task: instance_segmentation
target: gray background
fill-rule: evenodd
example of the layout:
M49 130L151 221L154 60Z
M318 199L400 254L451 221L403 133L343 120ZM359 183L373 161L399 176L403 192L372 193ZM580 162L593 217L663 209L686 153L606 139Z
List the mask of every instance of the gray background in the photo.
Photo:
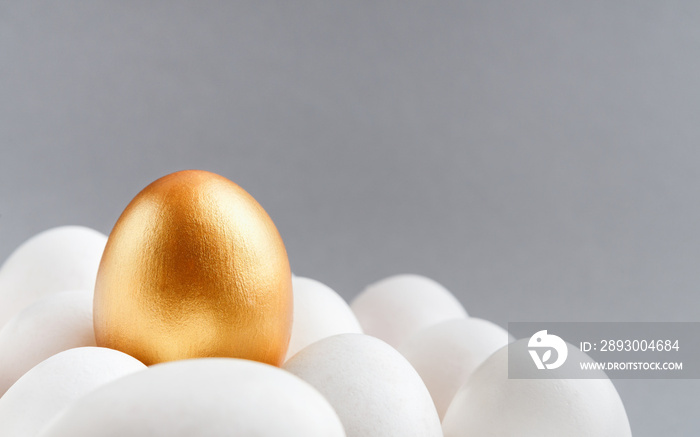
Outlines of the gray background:
M275 220L286 243L294 272L323 281L349 299L369 283L394 273L413 272L431 276L452 290L472 314L501 323L524 320L697 321L700 249L700 118L700 2L424 2L411 0L396 2L40 2L0 1L0 259L33 233L61 224L83 224L107 233L128 201L150 181L178 169L201 168L228 176L255 196ZM699 381L626 381L616 381L636 435L698 435Z

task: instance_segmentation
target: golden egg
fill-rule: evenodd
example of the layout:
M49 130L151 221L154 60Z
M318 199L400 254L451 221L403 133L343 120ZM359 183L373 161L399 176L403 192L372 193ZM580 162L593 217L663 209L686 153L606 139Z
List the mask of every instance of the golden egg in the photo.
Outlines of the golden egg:
M281 364L287 350L291 329L293 304L290 267L283 242L273 222L257 201L238 185L223 177L206 171L189 170L170 174L151 183L134 198L121 215L110 234L97 275L94 302L94 323L97 345L122 351L149 365L161 362L198 357L238 357L276 365Z

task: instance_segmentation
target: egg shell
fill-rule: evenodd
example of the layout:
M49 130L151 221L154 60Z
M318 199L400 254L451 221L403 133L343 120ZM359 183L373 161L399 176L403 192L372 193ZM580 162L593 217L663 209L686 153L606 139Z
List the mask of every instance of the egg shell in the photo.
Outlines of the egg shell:
M290 268L284 244L272 220L254 198L239 186L226 178L206 171L188 170L164 176L143 189L126 207L110 234L98 272L94 300L94 323L97 345L116 349L132 355L148 365L173 360L201 357L238 357L279 365L285 358L291 332L293 299Z
M18 312L38 299L51 293L70 290L93 290L99 263L108 237L92 229L79 226L66 226L50 229L34 236L17 248L0 268L0 328Z
M381 339L393 346L397 347L414 332L435 324L451 319L467 317L467 312L456 298L443 286L431 279L418 275L405 274L390 277L368 286L362 293L357 296L350 305L365 333Z
M443 419L444 437L488 436L549 437L627 437L632 435L624 406L613 384L601 371L598 375L599 379L508 379L508 348L514 347L518 352L511 354L512 365L537 372L527 350L528 339L522 339L502 348L489 357L472 375L467 382L456 394ZM574 346L569 346L568 360L590 361L589 357ZM548 374L556 378L561 369L548 369Z
M283 368L307 381L321 392L336 410L345 428L348 437L372 436L377 437L397 436L406 437L423 437L442 436L439 419L428 391L417 373L400 353L381 340L363 334L341 334L320 340L303 349L285 364Z
M463 319L456 319L440 323L418 331L406 340L398 349L417 371L429 390L441 419L444 415L457 390L466 382L473 371L494 352L508 344L511 338L506 330L495 324L485 320L471 317Z
M100 386L134 372L143 370L147 367L130 356L110 349L93 347L85 347L67 350L57 354L40 363L20 378L0 399L0 434L4 437L33 437L68 405Z
M291 338L287 355L287 360L308 345L323 338L342 333L363 333L359 323L347 303L333 290L321 282L305 277L294 276L292 279L294 299L294 313Z
M158 364L145 371L121 379L115 383L104 386L74 403L44 431L41 437L191 437L222 437L226 436L251 437L341 437L345 435L340 420L329 404L318 391L297 377L276 367L253 361L225 358L202 358Z
M37 364L55 354L68 349L87 346L95 346L95 341L92 317L92 293L87 291L75 291L51 294L37 301L23 310L9 321L0 331L0 396L24 374Z

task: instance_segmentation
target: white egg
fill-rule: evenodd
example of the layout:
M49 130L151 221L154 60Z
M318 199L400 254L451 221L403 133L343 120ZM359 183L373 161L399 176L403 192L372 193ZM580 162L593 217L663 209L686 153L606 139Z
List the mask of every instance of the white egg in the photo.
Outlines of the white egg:
M69 404L100 386L128 374L146 369L145 365L128 355L111 349L92 347L86 347L67 350L51 357L34 367L17 381L0 399L0 434L4 437L34 437L48 423Z
M308 345L323 338L342 333L363 333L359 323L347 303L335 291L318 281L304 277L294 276L292 278L294 301L294 311L292 331L287 356L287 360Z
M398 349L417 371L425 383L435 403L439 415L442 419L457 390L464 384L475 369L495 351L508 344L510 337L506 330L488 321L472 317L463 319L455 319L434 325L417 332L406 340Z
M47 230L29 239L13 252L0 269L0 328L18 312L36 300L50 293L71 290L93 290L99 263L107 240L106 236L89 228L77 226L66 226Z
M385 279L369 286L352 301L351 307L365 333L381 339L397 348L408 336L421 329L451 319L467 317L467 313L458 300L444 287L431 279L417 275L397 275Z
M99 389L77 401L43 431L41 437L191 437L221 437L225 436L254 437L341 437L345 435L340 420L329 404L318 391L297 377L276 367L248 360L225 358L205 358L170 362L152 366L145 371L121 379Z
M528 339L523 339L502 348L489 357L472 375L468 381L456 394L443 419L444 437L459 437L487 435L529 437L625 437L632 436L624 406L612 382L601 371L596 379L508 379L509 348L513 348L518 353L511 353L511 365L537 372L527 350ZM574 362L591 359L571 345L567 359ZM558 376L561 368L544 370L550 375Z
M72 348L96 345L95 340L92 315L93 295L88 291L75 291L52 294L37 301L15 315L0 331L0 396L19 378L37 364L57 353Z
M302 350L284 364L283 368L302 378L318 389L329 401L340 417L348 437L372 436L377 437L393 436L412 437L423 437L442 436L439 418L427 389L417 373L400 353L382 341L370 336L359 334L342 334L320 340Z

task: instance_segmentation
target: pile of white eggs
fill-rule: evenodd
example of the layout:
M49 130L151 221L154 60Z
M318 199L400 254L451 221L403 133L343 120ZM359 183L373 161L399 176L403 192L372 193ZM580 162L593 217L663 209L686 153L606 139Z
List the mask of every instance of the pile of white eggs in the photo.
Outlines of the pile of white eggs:
M323 436L420 437L443 436L569 436L622 437L632 435L624 407L609 379L507 379L508 344L513 340L504 329L486 320L470 317L454 295L433 280L417 275L396 275L369 286L349 305L325 284L307 278L293 277L294 321L287 359L282 368L246 360L226 358L201 358L147 366L119 351L96 347L92 322L92 289L107 237L91 229L74 226L51 229L28 240L11 255L0 270L0 437L184 436Z

